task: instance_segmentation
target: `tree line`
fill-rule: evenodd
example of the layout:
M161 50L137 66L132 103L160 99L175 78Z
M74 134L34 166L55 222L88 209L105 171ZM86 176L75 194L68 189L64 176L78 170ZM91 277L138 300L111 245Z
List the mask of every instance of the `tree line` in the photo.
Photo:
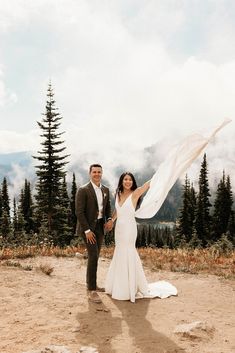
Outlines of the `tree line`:
M41 121L37 122L41 132L41 148L33 158L37 161L36 170L37 178L34 193L30 182L26 179L18 197L13 199L13 207L11 211L8 189L8 183L5 176L0 186L0 245L47 244L59 246L65 246L78 243L75 235L76 229L75 198L77 189L76 178L74 172L71 187L68 193L65 167L68 162L69 155L65 153L66 148L62 137L65 132L60 132L61 118L55 105L54 94L51 84L48 85L45 112ZM187 245L193 247L206 247L226 236L228 241L235 246L235 219L233 205L233 194L229 176L224 171L218 185L213 206L210 201L211 197L208 180L208 167L205 153L202 161L197 192L186 174L183 188L182 203L176 225L173 229L167 228L159 228L156 223L138 223L138 235L136 245L141 246L175 247ZM106 246L113 242L113 232L106 237Z
M233 208L233 202L234 198L229 175L226 175L224 171L217 187L213 204L210 202L211 196L208 180L208 168L206 154L204 154L199 176L198 187L198 191L196 191L194 186L186 175L183 187L182 200L182 205L179 211L179 216L176 220L174 228L165 227L159 228L155 223L150 223L138 224L138 235L136 243L137 247L149 246L166 247L170 248L185 247L193 248L202 247L209 247L215 244L219 244L220 246L232 249L235 245L235 212Z

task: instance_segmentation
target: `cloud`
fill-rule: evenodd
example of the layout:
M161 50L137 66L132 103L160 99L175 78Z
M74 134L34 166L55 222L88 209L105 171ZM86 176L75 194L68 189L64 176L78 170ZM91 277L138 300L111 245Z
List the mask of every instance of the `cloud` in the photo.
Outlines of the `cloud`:
M10 153L22 151L32 151L36 150L39 146L39 132L35 130L23 133L21 133L13 131L8 131L0 130L0 153Z
M234 96L235 86L235 51L233 43L235 29L233 1L202 1L192 2L167 0L163 2L151 1L112 0L103 2L84 0L36 0L32 2L21 0L14 0L7 2L0 0L0 32L5 44L1 44L5 54L1 59L4 66L4 81L0 79L0 105L3 104L0 138L0 152L11 152L21 150L38 150L40 142L36 122L45 108L46 88L50 77L55 88L56 105L63 117L62 128L66 133L64 137L71 157L71 165L81 163L85 170L95 159L103 164L110 181L114 179L113 170L119 166L139 172L145 165L143 149L158 142L158 151L162 158L172 142L195 131L204 132L213 128L225 117L234 118L235 106ZM217 144L210 148L211 160L217 161L214 167L226 165L232 170L233 162L232 154L235 148L234 124L220 133ZM7 104L7 95L12 97L11 104Z

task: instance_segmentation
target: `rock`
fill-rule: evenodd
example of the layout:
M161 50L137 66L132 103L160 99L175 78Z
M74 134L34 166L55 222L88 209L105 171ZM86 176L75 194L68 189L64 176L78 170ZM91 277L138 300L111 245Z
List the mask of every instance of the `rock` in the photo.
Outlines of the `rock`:
M80 259L88 259L88 255L87 251L84 251L84 253L76 252L75 255L77 257Z
M205 322L201 321L194 321L194 322L187 324L183 324L179 325L174 329L174 333L181 335L184 337L193 339L206 340L212 338L214 331L214 327L209 325Z
M81 325L78 323L76 327L72 329L72 332L75 333L80 331L81 329Z
M83 259L84 257L82 253L78 252L76 252L75 255L77 257Z
M45 347L45 348L37 350L30 351L24 352L22 353L71 353L71 351L70 351L64 346L49 345Z
M86 353L99 353L97 349L93 347L89 346L84 346L80 348L79 352Z

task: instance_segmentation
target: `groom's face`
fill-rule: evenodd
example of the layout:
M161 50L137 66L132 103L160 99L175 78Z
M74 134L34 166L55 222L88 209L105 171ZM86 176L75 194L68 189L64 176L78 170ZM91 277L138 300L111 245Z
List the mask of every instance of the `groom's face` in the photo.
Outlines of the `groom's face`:
M102 175L102 168L98 167L92 167L91 171L90 172L90 178L92 182L98 186L99 186L101 181Z

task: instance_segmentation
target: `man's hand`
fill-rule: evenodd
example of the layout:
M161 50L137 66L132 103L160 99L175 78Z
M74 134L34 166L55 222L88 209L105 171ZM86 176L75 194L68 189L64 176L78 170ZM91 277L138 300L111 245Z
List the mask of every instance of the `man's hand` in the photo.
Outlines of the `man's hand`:
M113 222L111 219L107 221L104 226L105 230L109 232L110 231L112 230L113 226Z
M86 237L87 243L94 244L96 243L96 239L95 234L91 231L90 231L86 233Z

